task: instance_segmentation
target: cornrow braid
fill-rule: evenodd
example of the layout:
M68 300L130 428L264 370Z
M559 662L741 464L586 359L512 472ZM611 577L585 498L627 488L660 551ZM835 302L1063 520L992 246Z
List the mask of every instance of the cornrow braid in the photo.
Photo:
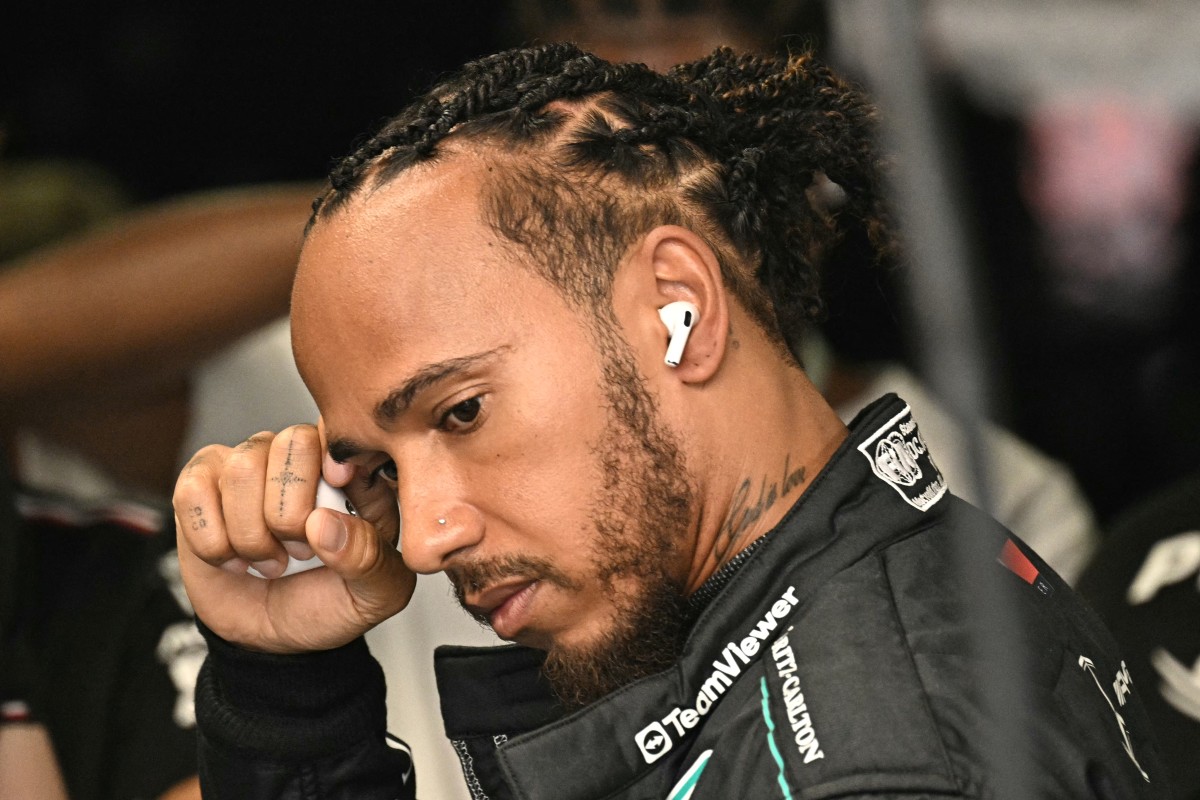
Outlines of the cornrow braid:
M330 174L330 185L338 195L349 195L357 188L366 169L385 153L396 148L412 149L417 160L431 156L437 142L446 136L454 125L477 116L519 105L521 97L537 85L551 79L586 74L601 61L569 45L561 44L497 54L468 64L454 77L434 89L384 126L379 132L342 160ZM330 199L328 193L321 202Z
M481 200L486 222L572 300L609 314L612 275L629 246L655 225L682 224L705 238L717 254L727 286L760 325L782 345L820 313L819 266L822 254L839 239L847 215L864 225L880 253L894 249L889 218L882 201L883 165L875 150L875 112L864 96L808 54L781 56L738 54L726 48L662 74L640 64L612 64L566 43L505 52L470 63L391 120L334 168L326 190L314 203L312 224L368 184L379 186L415 164L436 159L443 150L484 149L498 168L489 172ZM814 184L828 179L842 188L847 201L836 211L813 202Z

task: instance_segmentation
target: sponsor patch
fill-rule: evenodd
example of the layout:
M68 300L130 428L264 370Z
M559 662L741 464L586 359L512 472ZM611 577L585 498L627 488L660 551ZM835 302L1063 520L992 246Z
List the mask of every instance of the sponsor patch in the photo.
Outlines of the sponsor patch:
M790 629L773 642L771 649L776 671L782 683L782 694L786 710L786 727L790 733L797 752L806 765L824 758L824 753L818 740L810 713L797 674L797 661L788 636ZM766 704L767 685L765 677L763 681L764 705L764 715L769 715L769 710ZM773 733L776 726L769 722Z
M912 506L923 512L940 500L947 490L945 479L934 463L923 440L909 407L905 405L904 409L886 423L867 440L858 446L859 451L866 457L875 475L893 488Z
M645 760L648 764L656 761L672 748L673 742L660 722L654 722L635 735L635 740Z
M675 739L683 740L717 704L734 681L753 660L772 637L775 631L799 603L794 585L790 587L766 609L761 619L748 629L744 637L727 643L716 660L712 661L713 671L701 685L694 699L685 706L677 706L659 719L651 722L634 736L635 742L647 764L654 763L673 747Z

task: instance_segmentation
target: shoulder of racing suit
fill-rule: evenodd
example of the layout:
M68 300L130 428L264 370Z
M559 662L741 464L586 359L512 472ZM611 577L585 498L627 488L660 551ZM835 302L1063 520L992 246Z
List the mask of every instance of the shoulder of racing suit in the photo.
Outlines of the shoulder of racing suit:
M948 494L905 404L890 396L863 412L844 446L761 548L744 564L701 616L675 669L644 679L569 717L558 717L545 699L531 702L538 658L511 647L498 654L458 649L438 654L444 719L478 798L701 798L883 795L989 796L999 765L989 753L1011 755L1037 793L1059 797L1161 797L1156 756L1139 706L1125 681L1119 701L1110 684L1121 679L1122 664L1108 635L1064 583L1028 548L989 517ZM1010 720L1019 741L997 738L997 712L991 711L986 658L973 657L972 610L977 590L954 557L955 542L974 536L1009 610L1003 630L993 632L1002 652L1020 654L1029 695ZM510 706L514 674L523 672L519 702Z

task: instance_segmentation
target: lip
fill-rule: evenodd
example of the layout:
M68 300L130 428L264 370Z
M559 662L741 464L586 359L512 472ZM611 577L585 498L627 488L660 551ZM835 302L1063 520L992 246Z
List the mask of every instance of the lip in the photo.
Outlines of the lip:
M538 580L522 580L503 583L489 588L485 591L467 598L466 607L474 614L488 617L490 625L498 637L507 640L514 640L519 631L527 625L530 614L530 606L540 584Z

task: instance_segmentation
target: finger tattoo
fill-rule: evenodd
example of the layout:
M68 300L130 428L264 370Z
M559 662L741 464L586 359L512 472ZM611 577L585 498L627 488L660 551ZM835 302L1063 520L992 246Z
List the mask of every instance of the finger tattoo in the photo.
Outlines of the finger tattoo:
M288 487L294 484L307 482L304 478L292 470L294 442L289 442L287 454L283 469L279 474L270 480L280 485L278 512L282 516L284 512L284 505Z

